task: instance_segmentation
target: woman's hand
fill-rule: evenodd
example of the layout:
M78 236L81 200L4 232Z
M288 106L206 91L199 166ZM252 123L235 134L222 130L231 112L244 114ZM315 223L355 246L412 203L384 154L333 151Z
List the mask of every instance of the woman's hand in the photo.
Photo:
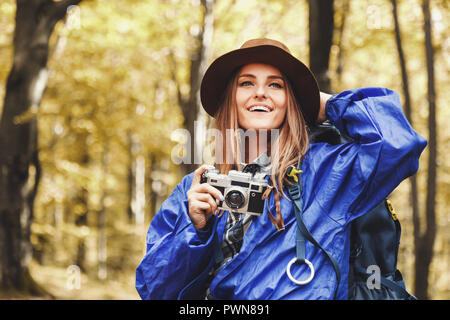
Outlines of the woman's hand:
M211 166L203 165L196 170L195 169L193 180L191 187L187 192L187 195L189 203L189 215L194 227L198 230L204 228L208 220L215 212L218 206L218 201L224 200L223 196L219 190L212 186L206 183L201 183L201 175Z
M320 108L317 120L317 123L323 123L327 118L326 119L325 107L326 103L332 95L321 92L320 93Z

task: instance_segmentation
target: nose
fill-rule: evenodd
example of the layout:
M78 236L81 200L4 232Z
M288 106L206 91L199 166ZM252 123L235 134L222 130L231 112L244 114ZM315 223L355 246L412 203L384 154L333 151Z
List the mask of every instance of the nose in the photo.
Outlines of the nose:
M263 85L258 85L260 86L256 86L255 91L255 98L264 98L266 97L266 93L265 86Z

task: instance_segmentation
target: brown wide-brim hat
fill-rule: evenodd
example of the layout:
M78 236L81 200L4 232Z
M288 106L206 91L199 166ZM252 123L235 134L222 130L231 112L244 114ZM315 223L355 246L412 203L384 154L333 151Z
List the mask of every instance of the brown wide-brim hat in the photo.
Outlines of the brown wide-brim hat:
M208 114L214 117L224 100L227 86L234 72L239 68L247 64L254 63L261 63L271 65L277 68L288 78L298 102L302 113L307 123L312 124L316 123L320 106L320 94L318 85L314 76L307 66L292 55L287 47L279 41L263 38L249 40L244 43L241 48L227 53L216 59L208 68L202 80L200 92L201 100L203 107Z

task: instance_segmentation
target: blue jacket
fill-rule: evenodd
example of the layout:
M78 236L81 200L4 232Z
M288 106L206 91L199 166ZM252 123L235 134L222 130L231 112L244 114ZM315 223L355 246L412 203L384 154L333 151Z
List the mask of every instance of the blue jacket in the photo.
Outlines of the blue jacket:
M303 195L303 210L304 222L313 236L338 262L342 275L337 298L346 300L349 262L349 222L367 212L393 191L399 183L417 171L419 157L426 145L426 140L414 131L403 114L398 95L391 90L380 88L364 88L343 92L330 98L326 105L327 118L342 132L352 138L352 142L334 146L324 143L312 143L302 163ZM280 203L286 230L278 232L267 216L267 204L275 212L273 193L266 203L263 214L254 218L244 238L240 253L224 265L210 285L212 297L222 299L332 299L337 282L333 267L324 254L310 243L306 242L306 257L314 265L315 275L311 282L302 286L293 283L286 274L286 266L296 254L296 222L293 203L281 196ZM182 179L154 217L148 230L146 254L136 271L136 287L142 299L196 299L204 297L206 278L214 263L214 243L222 238L227 217L227 212L220 218L212 216L210 232L200 232L195 229L188 216L188 202L186 194L191 185L193 177L192 173ZM304 279L309 276L308 266L294 264L291 270L295 278Z

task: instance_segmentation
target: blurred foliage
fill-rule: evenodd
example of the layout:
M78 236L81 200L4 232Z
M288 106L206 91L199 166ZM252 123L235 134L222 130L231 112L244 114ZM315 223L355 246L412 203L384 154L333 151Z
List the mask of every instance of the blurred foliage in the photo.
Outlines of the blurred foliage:
M182 116L178 106L177 85L185 95L189 90L189 58L195 48L193 37L199 32L202 14L199 0L112 0L83 1L64 23L58 24L51 39L50 76L38 114L39 126L39 153L43 174L35 204L35 212L31 239L34 249L34 259L31 267L32 275L58 298L71 299L138 299L134 286L134 271L145 251L145 233L155 211L181 178L178 168L171 161L171 150L178 143L171 133L182 126ZM344 9L344 0L335 0L335 18L337 26L346 18L345 28L340 45L335 40L331 53L330 71L335 92L357 87L380 86L392 88L401 94L401 79L394 37L391 3L387 0L367 0L351 1L348 10ZM294 55L308 63L308 1L281 0L257 1L216 0L214 11L213 57L240 46L246 39L263 36L278 39L288 45ZM450 64L449 12L446 0L433 0L432 5L438 116L438 185L437 204L438 232L435 245L435 256L431 266L430 297L436 299L450 299L450 211L450 165L445 155L450 145L450 129L446 122L450 118L449 75ZM399 0L399 14L412 94L413 125L420 134L427 138L426 73L420 0ZM409 185L406 180L394 192L391 197L402 223L403 233L399 261L408 289L412 288L414 255L412 233L412 220L409 199ZM0 101L3 101L6 79L12 64L15 0L3 0L0 5ZM128 213L131 200L129 173L138 158L145 159L145 218L143 223ZM98 276L100 223L101 212L106 213L107 267L106 280ZM70 266L76 264L81 241L85 247L84 266L79 289L69 285L72 276ZM418 174L422 213L425 200L427 152L423 153ZM175 78L171 75L170 60L172 53L176 62ZM342 59L343 73L337 73L339 55Z

